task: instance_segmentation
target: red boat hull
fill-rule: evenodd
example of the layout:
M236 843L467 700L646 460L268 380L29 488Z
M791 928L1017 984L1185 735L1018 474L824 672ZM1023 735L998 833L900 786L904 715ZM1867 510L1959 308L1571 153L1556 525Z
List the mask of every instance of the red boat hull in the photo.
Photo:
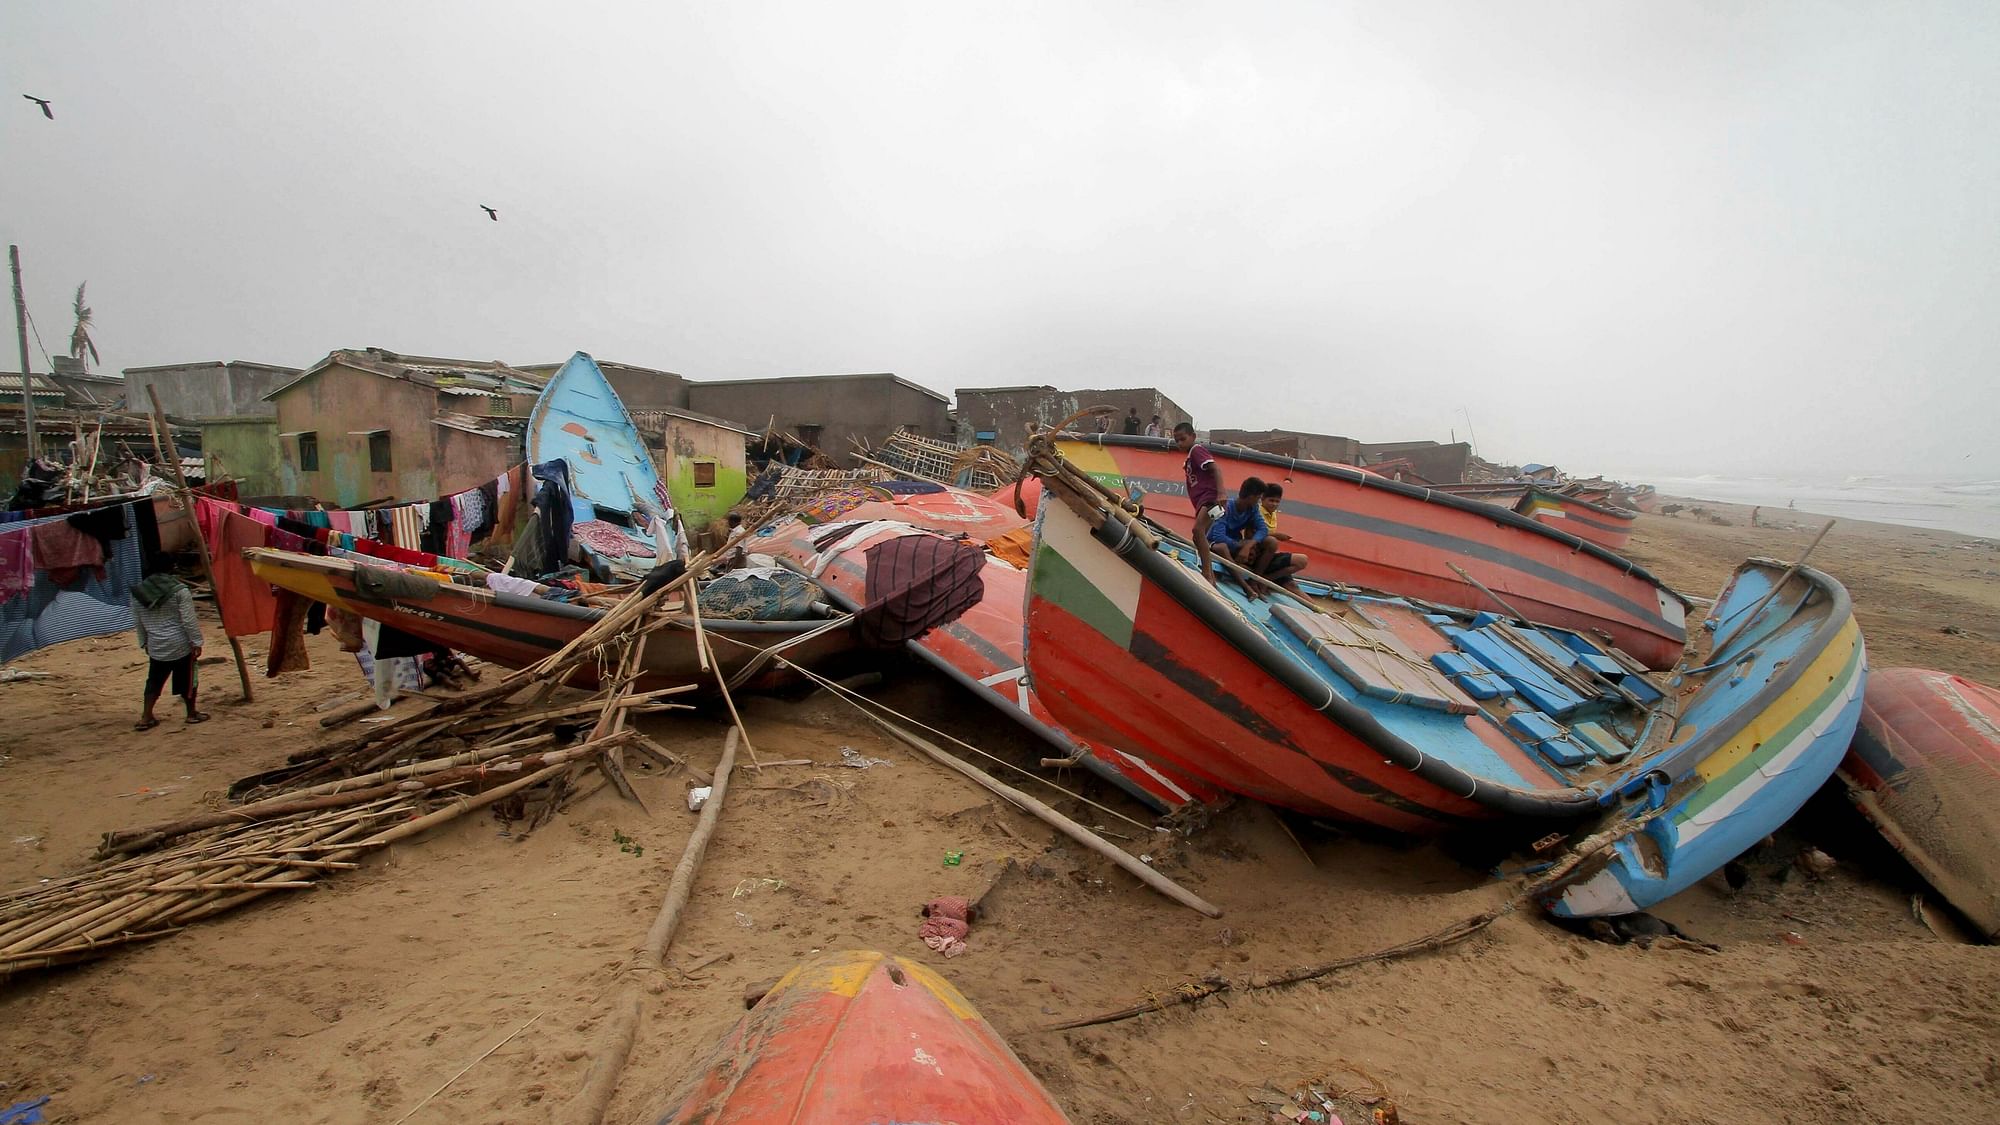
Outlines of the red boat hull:
M523 668L561 649L603 615L601 611L441 583L432 598L378 598L355 589L353 564L261 548L250 553L251 567L258 579L506 668ZM705 619L715 661L726 677L743 667L759 652L796 639L822 625L823 621L769 623ZM639 688L648 690L692 684L714 689L715 673L703 670L692 631L672 629L654 633L648 641ZM785 648L786 657L810 668L855 649L850 633L842 628ZM773 664L743 685L752 690L774 687L790 678ZM586 661L567 682L576 687L595 687L596 663Z
M1222 796L1219 789L1160 767L1109 743L1084 740L1058 722L1025 680L1023 611L1026 603L1026 572L990 556L981 577L986 590L982 600L955 621L930 631L909 646L920 656L1073 759L1162 813L1192 801L1210 801ZM1024 527L1024 521L991 499L954 490L957 500L920 505L882 502L861 505L840 518L889 520L946 532L965 526L1001 534ZM896 533L886 528L838 553L817 576L833 598L851 607L866 603L866 548ZM804 571L813 572L821 558L811 543L818 528L794 520L755 542L754 550L771 554ZM949 513L954 518L940 522L938 512Z
M1493 506L1375 478L1363 472L1313 462L1289 461L1228 446L1213 446L1226 485L1233 487L1250 475L1283 481L1286 490L1280 529L1294 537L1284 547L1307 557L1306 577L1477 610L1496 609L1489 598L1451 569L1458 565L1531 620L1584 632L1600 632L1631 656L1652 668L1670 668L1686 646L1685 601L1639 567L1587 542ZM1181 453L1158 439L1108 437L1104 441L1064 440L1058 449L1069 462L1117 492L1134 483L1145 493L1146 514L1183 538L1192 534L1193 510L1186 496Z
M1531 490L1515 504L1515 511L1539 522L1613 551L1622 551L1629 543L1637 513L1602 506L1571 495Z
M1859 731L1839 771L1858 807L1929 882L1990 940L2000 937L2000 690L1943 672L1922 669L1894 668L1875 671L1868 680Z
M949 982L921 964L877 952L847 952L821 956L792 970L720 1042L708 1061L674 1096L659 1125L769 1125L786 1121L819 1125L877 1125L889 1122L948 1122L957 1125L1067 1125L1067 1117L996 1032Z

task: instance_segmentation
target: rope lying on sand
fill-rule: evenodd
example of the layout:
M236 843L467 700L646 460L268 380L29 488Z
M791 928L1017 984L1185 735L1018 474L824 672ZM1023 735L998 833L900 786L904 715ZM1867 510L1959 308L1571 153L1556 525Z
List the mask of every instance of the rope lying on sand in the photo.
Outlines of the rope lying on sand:
M1324 963L1268 974L1253 974L1234 982L1220 975L1184 983L1128 1007L1040 1027L1044 1031L1070 1030L1120 1021L1182 1005L1193 1005L1222 992L1246 992L1281 987L1317 979L1360 965L1401 959L1442 950L1470 938L1527 903L1558 888L1586 861L1644 827L1666 810L1660 807L1582 840L1554 865L1496 907L1452 922L1421 936L1385 948Z

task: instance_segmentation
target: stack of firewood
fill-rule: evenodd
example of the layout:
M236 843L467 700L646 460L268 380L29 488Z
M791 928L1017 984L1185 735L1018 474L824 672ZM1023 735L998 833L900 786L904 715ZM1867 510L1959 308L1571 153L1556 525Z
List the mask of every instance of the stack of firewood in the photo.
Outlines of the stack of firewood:
M95 864L65 878L0 897L0 979L23 970L94 958L127 944L155 939L273 892L311 888L329 875L354 868L362 855L500 801L535 826L585 794L580 781L593 772L633 801L638 799L624 773L624 754L636 752L669 769L693 768L646 735L625 729L628 715L684 706L664 700L695 685L635 694L647 639L656 630L680 625L660 606L712 561L706 554L692 559L686 575L652 594L630 596L557 654L497 681L386 725L285 768L244 781L231 791L254 799L165 823L106 833ZM569 703L552 698L575 672L589 664L597 665L598 690Z

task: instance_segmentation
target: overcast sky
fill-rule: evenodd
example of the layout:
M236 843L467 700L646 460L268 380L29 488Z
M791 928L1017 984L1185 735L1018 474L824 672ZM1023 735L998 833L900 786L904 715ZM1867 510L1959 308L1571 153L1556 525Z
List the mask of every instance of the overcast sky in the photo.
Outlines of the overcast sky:
M1487 457L1625 472L2000 475L2000 3L1792 3L958 4L197 4L10 1L0 8L0 240L22 244L32 312L52 353L67 341L69 292L87 279L106 369L218 357L303 365L342 345L534 363L579 350L704 378L888 370L941 391L978 385L1159 386L1207 426L1281 426L1383 440L1475 434ZM51 122L21 92L53 100Z

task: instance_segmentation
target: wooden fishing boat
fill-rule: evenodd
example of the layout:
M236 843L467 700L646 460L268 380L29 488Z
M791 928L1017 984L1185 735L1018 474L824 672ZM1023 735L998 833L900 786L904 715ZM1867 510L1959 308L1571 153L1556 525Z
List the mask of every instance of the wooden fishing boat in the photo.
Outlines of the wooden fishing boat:
M1049 744L1061 758L1108 781L1156 812L1167 813L1193 800L1214 800L1221 791L1160 767L1113 744L1100 745L1078 737L1058 723L1024 680L1023 625L1026 585L1023 567L992 552L991 541L1025 528L1027 522L993 499L948 487L945 491L874 499L841 508L841 523L815 525L796 518L779 522L752 541L752 548L816 578L834 604L851 612L867 601L867 550L896 536L932 531L950 534L972 529L972 538L989 543L982 600L957 620L934 629L906 645L915 654ZM1026 561L1025 544L1017 558Z
M1859 729L1839 772L1855 804L1925 879L1989 941L2000 940L2000 690L1940 671L1908 668L1879 669L1869 678Z
M504 667L523 668L559 650L604 615L600 609L441 581L422 574L388 570L336 559L262 548L244 553L257 579ZM787 678L765 653L773 649L804 666L823 666L856 649L849 629L825 620L766 622L703 618L715 662L733 685L753 690L777 687ZM640 691L691 684L714 689L715 675L702 669L692 628L656 631L645 646ZM586 664L570 682L575 687L595 686L595 666ZM382 575L391 575L393 591L380 588Z
M667 492L637 430L614 389L589 355L580 351L567 360L546 385L531 414L525 440L530 464L561 460L567 464L573 516L573 551L600 580L639 578L660 562L674 557L676 548Z
M1031 683L1053 716L1085 739L1120 745L1197 779L1282 807L1410 835L1434 834L1482 821L1538 822L1578 833L1622 828L1630 833L1581 868L1547 904L1559 914L1590 915L1641 910L1718 868L1788 818L1829 775L1853 734L1865 678L1864 648L1844 587L1816 570L1763 560L1746 561L1720 595L1705 651L1659 679L1578 631L1440 609L1408 598L1347 592L1310 600L1276 594L1252 601L1231 584L1217 590L1194 571L1192 548L1167 537L1057 455L1045 439L1030 456L1044 484L1028 581L1026 661Z
M893 1122L948 1122L954 1125L1065 1125L1069 1119L970 1002L939 974L914 961L878 952L827 953L802 964L778 981L671 1097L659 1125L763 1125L776 1122L859 1125Z
M1208 446L1230 488L1253 474L1285 484L1282 529L1293 537L1284 548L1306 556L1305 577L1469 608L1492 608L1491 602L1452 567L1459 567L1533 621L1604 637L1650 668L1664 669L1680 660L1686 641L1686 600L1643 569L1598 545L1540 522L1478 501L1386 479L1356 469L1220 444ZM1068 460L1098 483L1121 493L1134 486L1144 494L1145 513L1182 538L1191 533L1193 518L1182 471L1183 456L1166 438L1064 434L1057 447Z
M1516 503L1515 511L1533 520L1562 530L1611 551L1622 551L1628 544L1637 513L1585 500L1581 495L1530 488Z

